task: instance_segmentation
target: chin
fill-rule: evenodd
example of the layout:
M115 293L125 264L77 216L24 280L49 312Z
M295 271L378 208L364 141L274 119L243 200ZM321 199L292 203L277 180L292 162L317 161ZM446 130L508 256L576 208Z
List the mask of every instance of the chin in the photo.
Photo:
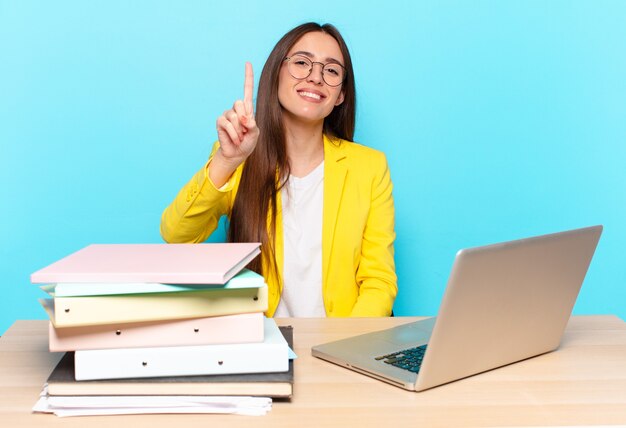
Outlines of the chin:
M314 121L320 120L324 120L328 115L330 115L333 109L325 108L321 106L316 106L312 108L306 107L301 110L299 115L302 119L306 119Z
M283 114L289 117L293 120L310 124L315 124L319 122L323 122L324 120L330 113L325 114L319 111L314 111L311 109L300 109L295 111L291 110L291 111L283 108Z

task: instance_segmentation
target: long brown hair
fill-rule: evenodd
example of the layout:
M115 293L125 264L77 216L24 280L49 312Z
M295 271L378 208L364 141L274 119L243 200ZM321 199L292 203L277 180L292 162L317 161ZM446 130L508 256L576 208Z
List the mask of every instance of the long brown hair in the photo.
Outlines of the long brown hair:
M335 137L351 141L354 133L356 102L355 85L351 59L346 43L337 29L330 24L305 23L293 29L283 36L271 52L263 68L259 82L256 105L256 121L260 130L259 138L255 149L245 162L238 190L231 214L228 238L229 242L261 242L262 258L256 258L248 267L266 276L271 272L263 272L262 259L267 260L274 276L280 281L279 272L275 262L275 243L277 200L278 193L289 176L290 168L286 150L285 133L282 121L282 109L278 99L278 85L280 69L285 58L294 44L306 33L318 31L328 34L336 40L343 55L346 78L342 85L344 101L333 109L329 116L324 119L323 132L330 137Z

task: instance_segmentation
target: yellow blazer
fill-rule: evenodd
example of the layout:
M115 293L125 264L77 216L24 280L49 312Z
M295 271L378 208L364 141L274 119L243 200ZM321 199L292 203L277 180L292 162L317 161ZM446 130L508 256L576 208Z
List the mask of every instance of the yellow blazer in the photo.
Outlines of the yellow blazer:
M393 243L395 239L394 223L395 219L391 179L386 159L383 153L356 143L324 137L324 189L322 237L322 292L327 316L390 316L397 289L397 278L395 272ZM167 243L203 243L216 228L221 216L230 215L241 176L242 166L237 169L229 181L218 190L208 178L206 164L181 190L173 202L164 210L161 221L161 235ZM279 302L282 289L281 282L271 274L266 276L269 290L269 306L266 316L273 316ZM283 261L283 235L280 194L279 194L276 230L276 264L282 277ZM264 272L270 272L267 262L263 260ZM217 149L217 142L213 148L212 155Z

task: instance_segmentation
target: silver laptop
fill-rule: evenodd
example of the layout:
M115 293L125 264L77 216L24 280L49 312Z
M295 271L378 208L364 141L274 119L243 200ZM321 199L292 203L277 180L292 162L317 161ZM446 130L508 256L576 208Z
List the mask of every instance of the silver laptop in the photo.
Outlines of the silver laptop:
M558 347L578 294L602 232L602 225L463 250L457 253L437 317L403 325L390 329L357 336L313 347L312 355L372 377L409 390L420 391L554 350Z

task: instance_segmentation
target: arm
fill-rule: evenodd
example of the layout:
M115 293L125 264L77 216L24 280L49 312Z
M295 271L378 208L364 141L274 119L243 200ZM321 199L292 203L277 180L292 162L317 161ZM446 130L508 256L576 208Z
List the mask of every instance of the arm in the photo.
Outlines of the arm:
M197 243L205 241L216 228L222 215L230 215L236 189L244 161L255 148L259 133L253 113L253 72L251 63L245 63L244 99L235 101L232 109L226 110L216 121L219 142L214 145L209 161L181 190L171 205L166 208L161 217L161 235L167 243Z
M382 165L376 169L376 173L372 182L372 200L363 236L360 261L356 274L356 281L359 286L359 296L350 316L390 316L397 291L397 277L395 272L394 251L393 245L395 238L394 226L395 222L395 212L392 191L392 184L387 163L383 156Z
M239 168L224 185L218 189L209 178L212 161L219 147L217 142L214 147L210 158L206 165L197 172L192 178L180 191L174 200L164 211L161 218L161 234L164 240L169 243L197 243L205 241L211 233L215 230L222 215L229 215L237 182L240 175Z

